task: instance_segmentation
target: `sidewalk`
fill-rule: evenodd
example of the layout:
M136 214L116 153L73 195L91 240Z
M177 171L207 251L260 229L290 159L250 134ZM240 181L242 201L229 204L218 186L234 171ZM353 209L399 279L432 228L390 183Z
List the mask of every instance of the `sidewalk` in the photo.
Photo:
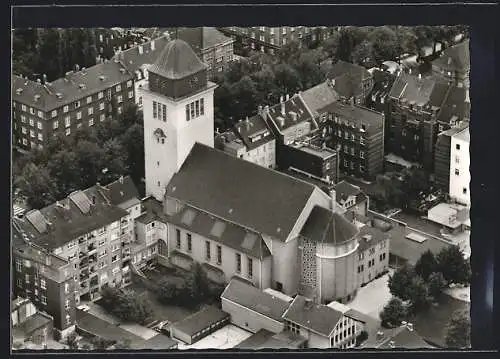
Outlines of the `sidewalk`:
M379 278L374 280L358 290L358 293L352 302L347 304L349 307L374 318L379 319L379 314L383 307L388 303L392 296L390 293L388 286L388 281L389 275L394 272L391 269L390 272Z

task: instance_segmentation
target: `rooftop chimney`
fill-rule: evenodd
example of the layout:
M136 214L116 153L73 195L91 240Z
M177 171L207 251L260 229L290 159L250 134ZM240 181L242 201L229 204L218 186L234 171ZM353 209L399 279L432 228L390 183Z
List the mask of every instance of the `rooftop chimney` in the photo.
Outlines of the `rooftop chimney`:
M336 83L336 81L337 80L333 79L331 81L331 86L334 87Z
M413 324L411 323L407 323L406 327L407 327L409 331L413 331Z
M142 56L143 52L143 47L144 46L140 45L139 44L138 49L139 54L141 54Z
M313 306L313 301L311 299L307 298L305 299L304 308L307 310L311 309Z
M154 51L155 49L155 42L153 39L151 42L151 50Z
M295 123L297 120L297 113L293 112L290 112L290 114L292 118L292 119Z
M287 102L289 99L289 94L286 94L286 95L287 96L285 97Z
M466 93L465 100L466 103L470 103L470 100L469 89L466 89Z
M119 183L122 184L123 184L124 178L125 177L121 176L119 178Z
M45 258L45 264L46 266L50 266L51 264L51 258L48 254Z
M422 76L420 72L418 75L418 79L421 80L422 78Z
M450 57L448 57L448 62L447 60L448 65L450 65L452 61L452 58Z
M331 189L330 192L330 206L331 211L335 213L337 209L336 195L336 191L335 189Z
M80 67L77 63L75 66L75 70L77 73L80 69Z
M285 102L281 101L281 113L284 117L286 115L285 106ZM280 98L283 99L283 98L284 97Z

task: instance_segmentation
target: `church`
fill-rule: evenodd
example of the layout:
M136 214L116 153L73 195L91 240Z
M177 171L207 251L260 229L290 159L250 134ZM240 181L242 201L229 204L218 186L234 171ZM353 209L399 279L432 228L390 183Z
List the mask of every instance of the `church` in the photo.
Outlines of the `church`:
M335 191L327 194L314 185L281 173L229 155L214 148L214 92L217 85L207 80L207 69L187 43L176 38L169 43L149 70L149 79L138 91L143 100L146 194L161 204L162 212L160 217L165 224L162 235L159 257L170 264L188 269L193 262L199 262L213 281L225 283L236 277L261 289L272 288L288 295L303 294L319 303L335 301L349 302L355 295L360 285L359 278L361 256L360 243L364 241L358 227L344 216L345 209L337 203ZM373 246L381 245L374 241Z

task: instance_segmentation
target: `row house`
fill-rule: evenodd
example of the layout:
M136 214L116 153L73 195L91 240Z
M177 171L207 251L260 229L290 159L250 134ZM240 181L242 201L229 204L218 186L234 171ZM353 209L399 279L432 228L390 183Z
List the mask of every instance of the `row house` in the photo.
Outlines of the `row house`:
M69 136L75 133L77 129L83 126L90 127L109 118L120 114L128 103L134 103L134 89L132 76L119 64L112 62L105 61L87 69L76 66L75 71L68 72L64 77L49 83L45 78L36 82L20 76L14 75L12 81L12 115L14 142L15 146L25 150L36 148L42 148L49 138L61 133Z
M262 117L257 115L239 122L233 126L232 130L226 132L221 134L217 134L214 140L214 144L215 148L219 149L235 157L269 168L276 168L276 143L275 136L268 127L265 121Z
M293 41L299 41L300 44L308 45L317 42L326 40L333 35L334 29L327 27L307 27L303 26L293 27L286 26L280 27L272 27L260 26L258 27L227 27L219 28L220 31L233 38L236 44L243 49L249 49L274 54L277 50Z
M339 154L339 167L341 172L359 178L363 178L367 180L373 180L375 176L383 171L384 147L384 124L385 118L383 114L372 110L355 105L345 104L340 102L336 102L321 110L328 114L328 119L323 128L323 135L326 135L327 146L337 149Z
M207 75L209 79L227 70L234 57L233 46L234 40L230 37L228 37L214 27L199 27L197 28L183 28L178 30L177 37L189 44L200 59L208 66L207 71Z

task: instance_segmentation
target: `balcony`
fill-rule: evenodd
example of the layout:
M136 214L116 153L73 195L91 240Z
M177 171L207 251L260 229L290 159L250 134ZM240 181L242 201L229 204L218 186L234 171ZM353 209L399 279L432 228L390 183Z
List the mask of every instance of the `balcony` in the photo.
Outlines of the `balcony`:
M89 255L95 253L97 251L97 247L95 243L93 243L87 246L88 253Z

